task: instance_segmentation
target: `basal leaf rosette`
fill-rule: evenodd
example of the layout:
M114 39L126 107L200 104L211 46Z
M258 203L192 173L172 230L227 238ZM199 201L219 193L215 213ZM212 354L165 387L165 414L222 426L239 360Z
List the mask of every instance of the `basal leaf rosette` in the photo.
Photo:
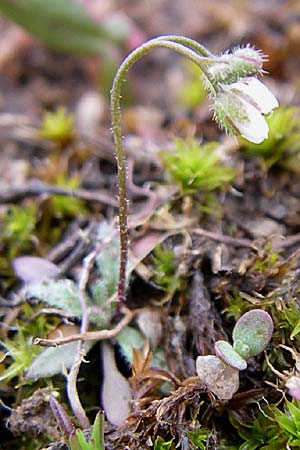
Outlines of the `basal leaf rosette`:
M271 316L267 312L260 309L253 309L242 316L237 322L233 330L233 349L245 360L262 352L266 347L271 339L274 327Z

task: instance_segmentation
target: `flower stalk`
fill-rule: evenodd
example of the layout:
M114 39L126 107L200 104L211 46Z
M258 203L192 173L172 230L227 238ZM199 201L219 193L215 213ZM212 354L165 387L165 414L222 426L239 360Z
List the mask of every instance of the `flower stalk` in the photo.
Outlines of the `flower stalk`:
M112 130L115 144L118 175L119 216L120 250L120 261L118 291L118 303L119 307L125 303L126 291L126 271L128 256L128 214L126 177L127 172L125 154L122 139L120 106L122 83L129 69L141 58L149 52L158 48L166 48L177 52L188 58L198 65L207 76L208 80L211 78L205 66L215 62L214 57L202 46L187 38L173 36L173 41L170 36L168 41L164 38L156 38L149 41L139 47L130 54L127 57L120 66L114 78L111 95ZM191 46L193 44L193 50L185 45ZM213 82L210 88L214 90ZM205 56L200 55L205 53Z
M215 56L201 44L189 38L182 36L171 35L158 37L150 40L143 44L128 55L122 63L116 73L111 91L112 132L114 139L117 163L118 177L120 256L118 291L118 310L124 305L126 294L126 271L128 256L128 209L126 180L127 176L126 161L122 139L120 106L122 83L129 69L141 58L154 49L165 48L176 52L194 62L202 71L206 87L213 101L214 118L218 121L220 127L231 133L239 133L252 142L260 142L267 137L268 129L262 114L278 106L278 102L270 91L264 86L261 90L267 101L272 107L264 108L260 105L263 99L258 102L257 97L252 91L253 85L257 83L252 81L252 75L261 74L264 57L261 52L249 47L238 49L220 56ZM248 81L244 87L238 84L240 80L247 77ZM257 125L262 127L262 131L258 131L258 135L253 131ZM225 79L221 72L226 73ZM247 93L243 92L248 89Z

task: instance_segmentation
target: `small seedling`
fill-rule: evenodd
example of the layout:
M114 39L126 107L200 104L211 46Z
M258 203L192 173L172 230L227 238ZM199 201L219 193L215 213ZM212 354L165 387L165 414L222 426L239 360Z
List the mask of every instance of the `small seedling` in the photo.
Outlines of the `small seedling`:
M217 341L215 344L215 351L217 356L210 355L206 356L198 356L196 363L197 369L197 373L200 378L212 392L222 399L230 399L238 389L239 385L239 370L246 370L247 364L246 360L251 356L255 356L263 351L268 344L272 336L274 326L270 315L265 311L258 309L254 309L244 314L237 322L233 330L233 346L225 341Z
M264 350L271 339L274 327L272 319L268 313L259 309L255 309L246 313L239 319L234 328L232 338L233 336L233 348L242 358L247 359L251 356L255 356Z
M154 450L171 450L173 443L173 439L169 440L170 441L165 441L162 437L158 436L155 441L154 444Z
M63 146L71 140L74 134L74 116L67 114L66 109L60 106L56 111L52 112L46 112L43 121L39 134L42 137L50 140L55 142L58 146Z
M5 360L6 357L10 357L13 361L8 368L0 372L0 384L7 382L15 377L19 377L19 380L22 380L24 372L30 364L35 355L40 351L32 348L32 343L28 341L23 334L22 330L20 330L15 336L13 340L9 341L1 342L1 345L8 351L1 360L0 358L0 363Z
M33 204L29 204L22 207L15 205L9 207L6 214L3 218L3 224L0 236L7 246L7 255L10 260L17 255L21 250L26 251L32 247L33 233L35 229L37 220L37 207Z
M243 443L237 447L233 447L239 450L280 450L287 449L286 444L287 439L281 430L275 418L276 405L267 405L259 408L261 409L251 423L245 422L244 417L236 415L230 413L230 418L231 424L236 428L238 435L242 438Z
M162 152L162 157L166 171L170 174L172 179L180 186L181 193L194 193L200 190L207 192L220 188L225 184L231 182L235 175L235 170L221 163L220 158L216 151L218 143L212 142L202 145L195 139L190 138L186 141L178 138L174 140L175 148L174 152Z
M154 250L152 259L154 263L154 269L153 271L154 275L153 280L166 291L170 293L174 293L180 287L182 283L179 276L176 274L177 266L178 266L174 252L169 249L164 249L160 246L157 246Z

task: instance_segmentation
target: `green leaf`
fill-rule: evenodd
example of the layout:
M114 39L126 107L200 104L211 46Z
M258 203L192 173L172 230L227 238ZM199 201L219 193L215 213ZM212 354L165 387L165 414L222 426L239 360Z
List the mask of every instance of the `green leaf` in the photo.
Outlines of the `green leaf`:
M80 444L78 439L77 434L74 434L69 437L69 444L70 450L82 450L82 448Z
M52 280L45 282L31 284L27 286L25 294L26 298L35 298L48 304L49 306L61 309L66 312L72 314L76 317L81 317L82 313L79 296L79 290L77 285L72 281L67 279L57 280L59 281Z
M65 369L70 369L72 366L76 355L78 343L79 342L76 341L55 347L51 347L47 348L41 352L34 358L29 367L26 373L26 379L30 379L35 380L42 378L46 378L51 377L57 374L62 374ZM94 345L94 341L87 341L85 344L86 351L88 352Z
M123 354L130 365L132 362L132 352L134 348L140 350L144 347L145 339L141 333L136 329L132 327L127 326L117 335L115 339L120 346Z
M107 240L107 244L103 246L96 259L96 265L100 278L94 288L94 294L96 303L100 305L116 292L118 283L119 261L119 238L114 227L106 222L102 222L99 227L98 232L98 239L104 242Z
M70 369L72 366L75 358L77 347L77 341L56 347L51 347L47 348L40 353L32 362L29 367L26 374L26 378L29 379L36 380L40 378L44 378L51 377L57 374L63 373L64 369Z
M254 439L249 439L251 440L248 440L240 446L239 450L255 450L259 448L261 444Z
M101 411L99 411L96 416L93 426L92 431L92 437L93 449L96 450L105 450L104 435L104 413Z
M274 327L271 316L265 311L260 309L253 309L242 315L237 322L233 330L232 336L234 344L233 345L234 350L243 358L246 360L248 357L257 355L264 350L271 339Z
M86 11L78 2L69 0L50 0L52 1L38 0L1 0L0 5L0 12L10 19L23 27L41 40L49 46L60 51L72 53L78 55L96 55L102 53L106 50L107 45L113 41L117 42L125 36L128 32L124 23L122 35L121 26L115 28L109 28L104 25L97 23L90 18Z
M172 439L169 441L164 441L164 439L162 437L158 436L155 441L154 444L154 450L170 450L172 447L173 439Z
M278 411L277 415L276 413L276 418L280 427L286 434L290 434L295 435L297 434L297 429L292 419L284 413L280 411Z
M288 402L288 406L289 412L294 422L297 429L298 430L300 430L300 410L299 406L291 402Z
M76 436L80 445L81 450L94 450L92 445L89 441L88 443L82 431L81 430L77 430L76 432Z
M245 370L247 366L247 364L245 360L239 355L227 341L220 340L215 342L215 354L220 358L227 364L238 369L239 370Z
M188 437L192 442L193 444L197 446L197 448L201 450L205 450L207 448L206 444L207 442L208 432L200 426L199 427L197 430L195 430L188 432Z
M292 331L291 336L290 334L290 339L292 340L299 334L300 330L300 317Z

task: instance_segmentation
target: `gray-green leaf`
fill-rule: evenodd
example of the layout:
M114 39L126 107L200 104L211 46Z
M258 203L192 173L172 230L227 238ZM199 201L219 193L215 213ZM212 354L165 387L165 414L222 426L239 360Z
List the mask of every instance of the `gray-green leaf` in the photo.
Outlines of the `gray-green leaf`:
M51 280L47 282L29 284L26 288L25 294L26 298L35 298L46 303L52 307L61 309L66 312L72 314L76 317L81 317L82 313L79 297L79 290L76 284L72 281L67 279L57 281Z

